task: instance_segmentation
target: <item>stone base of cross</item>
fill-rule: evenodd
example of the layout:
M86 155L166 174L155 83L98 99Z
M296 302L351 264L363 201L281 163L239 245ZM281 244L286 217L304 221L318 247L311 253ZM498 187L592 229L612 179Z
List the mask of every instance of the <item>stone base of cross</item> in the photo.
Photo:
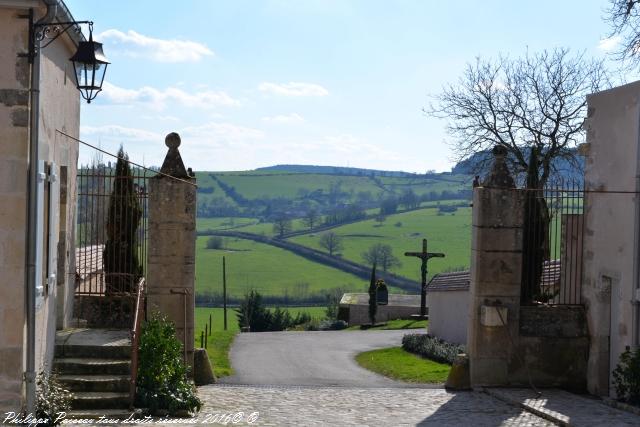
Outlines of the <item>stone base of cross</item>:
M445 254L441 253L429 253L427 250L427 239L423 239L422 244L422 252L405 252L405 256L417 257L421 259L421 309L420 313L421 317L426 317L426 297L427 275L427 264L428 260L434 257L445 257Z

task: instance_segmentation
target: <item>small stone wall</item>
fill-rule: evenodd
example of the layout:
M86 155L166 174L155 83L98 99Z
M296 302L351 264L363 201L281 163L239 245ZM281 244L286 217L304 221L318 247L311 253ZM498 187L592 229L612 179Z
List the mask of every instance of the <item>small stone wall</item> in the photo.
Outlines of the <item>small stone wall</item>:
M518 350L522 360L526 361L534 385L541 387L559 387L577 392L586 392L587 380L587 366L589 347L589 339L584 308L579 306L522 306L520 310L520 319L518 343ZM528 384L528 378L526 370L521 361L516 358L511 360L509 371L510 382L514 385L523 385Z

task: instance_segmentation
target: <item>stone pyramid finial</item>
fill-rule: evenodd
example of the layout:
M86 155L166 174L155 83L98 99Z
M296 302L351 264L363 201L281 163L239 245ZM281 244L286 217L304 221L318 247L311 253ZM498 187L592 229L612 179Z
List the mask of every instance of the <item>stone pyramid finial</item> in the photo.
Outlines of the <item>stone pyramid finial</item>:
M492 150L492 153L494 157L494 162L491 171L484 181L483 186L491 188L515 188L515 183L510 173L506 163L506 159L508 152L506 148L497 144Z
M188 179L190 177L186 170L179 151L178 148L181 143L181 139L178 133L172 132L167 135L165 139L165 144L169 149L160 171L165 174L178 178Z

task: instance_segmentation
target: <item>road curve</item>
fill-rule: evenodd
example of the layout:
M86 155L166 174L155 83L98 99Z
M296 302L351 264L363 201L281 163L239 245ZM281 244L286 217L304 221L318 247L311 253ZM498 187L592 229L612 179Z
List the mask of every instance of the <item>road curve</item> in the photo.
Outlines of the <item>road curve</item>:
M244 333L237 336L230 352L231 363L235 372L233 376L222 378L219 382L229 384L264 385L332 386L355 387L409 387L407 383L398 382L361 368L354 360L355 354L374 349L401 345L402 336L408 333L419 333L423 330L393 330L389 331L333 331Z

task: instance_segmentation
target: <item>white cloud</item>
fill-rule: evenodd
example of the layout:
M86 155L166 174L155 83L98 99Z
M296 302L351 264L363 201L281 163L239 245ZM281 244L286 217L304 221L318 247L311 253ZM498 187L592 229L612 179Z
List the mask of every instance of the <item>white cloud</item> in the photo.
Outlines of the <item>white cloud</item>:
M115 47L118 52L118 47L122 47L122 53L128 56L136 58L147 58L159 62L173 63L184 62L196 62L207 56L214 56L214 52L205 45L194 41L173 39L168 40L149 37L130 30L125 33L116 29L109 29L99 34L96 38Z
M262 121L267 123L288 124L292 124L304 122L306 120L302 116L296 113L293 113L285 115L280 115L264 117L263 116Z
M616 49L620 43L621 41L621 37L620 35L616 35L608 38L602 39L601 39L598 44L598 48L603 51L608 52L609 52Z
M105 82L103 86L103 97L115 104L125 104L140 103L145 104L157 110L161 110L174 103L187 107L200 108L210 108L222 106L239 106L240 102L230 96L225 92L208 90L190 93L175 87L169 87L165 89L159 89L147 86L137 89L127 89Z
M328 90L317 84L311 83L297 82L281 83L263 82L257 87L261 92L270 93L275 95L299 97L300 96L325 96L329 94Z
M86 135L94 137L103 137L109 139L124 139L134 141L163 141L164 137L159 133L136 128L132 128L116 125L104 125L100 126L81 126L81 133L84 137Z
M231 123L222 122L213 122L200 125L183 128L181 132L186 138L190 138L201 144L212 145L219 147L237 143L243 144L247 142L262 139L264 136L264 132L258 129L236 125Z

